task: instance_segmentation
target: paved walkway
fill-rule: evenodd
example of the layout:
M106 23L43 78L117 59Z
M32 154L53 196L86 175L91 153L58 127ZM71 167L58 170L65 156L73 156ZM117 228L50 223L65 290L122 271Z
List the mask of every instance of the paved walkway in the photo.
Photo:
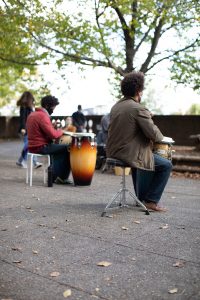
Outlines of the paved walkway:
M33 188L25 185L25 171L16 167L15 162L19 153L21 144L17 142L0 142L0 190L1 206L0 229L1 256L0 279L0 299L27 300L96 299L131 300L160 300L171 299L181 300L190 299L195 300L200 299L200 238L199 234L200 226L200 181L181 178L171 178L163 196L163 201L170 210L166 214L152 213L149 217L137 207L115 211L107 217L100 217L102 210L119 185L120 177L108 173L102 174L98 171L95 172L91 186L85 187L62 186L54 185L53 189L42 185L42 170L34 170ZM127 176L128 187L132 190L131 176ZM110 266L98 266L98 262L109 262Z

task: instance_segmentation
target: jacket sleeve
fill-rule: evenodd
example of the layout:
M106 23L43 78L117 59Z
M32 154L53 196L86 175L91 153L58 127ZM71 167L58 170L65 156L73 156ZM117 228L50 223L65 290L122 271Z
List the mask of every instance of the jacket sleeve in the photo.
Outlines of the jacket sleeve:
M52 139L56 139L62 136L63 132L60 128L59 130L54 129L54 128L49 117L46 117L42 120L41 125L41 130L43 131L47 138Z
M138 110L137 121L141 129L147 138L148 138L154 142L158 142L162 140L163 138L163 136L161 132L157 126L155 125L153 121L150 112L145 108L143 108Z

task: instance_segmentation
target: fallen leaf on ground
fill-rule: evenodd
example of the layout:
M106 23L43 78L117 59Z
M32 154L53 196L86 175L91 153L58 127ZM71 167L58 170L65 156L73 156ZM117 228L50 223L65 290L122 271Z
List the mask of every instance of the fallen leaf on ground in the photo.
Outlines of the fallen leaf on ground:
M31 209L31 207L29 206L27 206L26 209Z
M140 224L140 221L135 220L134 223L136 224Z
M169 228L168 224L166 224L160 227L158 228L162 229L166 229Z
M38 251L34 250L33 251L32 250L33 254L38 254Z
M122 230L128 230L130 228L122 226Z
M136 258L132 257L134 258L131 258L132 261L136 261Z
M97 266L107 267L113 264L111 263L106 261L102 261L98 263L97 262Z
M23 262L19 260L15 260L17 261L13 261L13 263L18 263L16 264Z
M53 272L49 275L52 277L56 277L60 275L60 273L58 272Z
M52 236L51 239L55 239L55 236Z
M21 248L17 247L13 247L11 248L13 251L17 251L21 252Z
M184 262L178 261L172 265L175 267L179 267L180 268L184 266L186 264Z
M176 288L175 288L168 290L169 295L170 294L173 294L178 292L178 289Z
M70 296L71 296L72 292L71 293L71 289L67 289L69 290L65 290L63 293L64 298L66 298Z
M107 218L113 218L113 215L106 215Z

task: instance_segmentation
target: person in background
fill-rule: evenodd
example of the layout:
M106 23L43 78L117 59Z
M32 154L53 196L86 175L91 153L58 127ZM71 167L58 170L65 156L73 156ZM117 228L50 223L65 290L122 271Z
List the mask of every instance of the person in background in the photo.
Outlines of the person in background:
M62 129L68 131L72 132L76 132L76 127L72 125L72 117L68 116L70 117L67 117L65 121L66 125L64 129Z
M26 122L29 115L31 113L35 110L34 105L35 100L31 92L27 91L25 91L17 102L17 106L20 107L20 121L19 132L23 137L23 148L20 156L17 162L16 161L16 165L23 168L27 168L27 162L28 144L28 140L26 128ZM34 162L34 167L37 168L42 166L42 164L38 162L34 159L33 164Z
M82 109L81 105L78 105L78 110L72 114L72 118L73 126L75 126L77 130L77 132L83 132L85 127L86 119L83 113L82 114Z
M110 113L109 113L105 115L101 118L101 130L98 132L97 137L97 143L98 145L102 144L106 145L108 133L108 129L110 120Z
M140 72L133 72L126 75L121 82L121 91L123 95L122 99L117 102L111 109L107 143L107 157L114 158L121 160L128 164L132 169L133 184L135 184L135 169L154 171L152 180L142 200L144 201L147 208L158 212L165 212L166 208L160 206L159 202L170 175L172 169L172 165L171 161L152 152L152 143L162 141L164 137L158 128L153 122L151 112L143 106L140 103L144 86L144 74Z
M63 144L58 144L54 143L54 140L59 139L65 132L61 129L55 129L52 124L50 117L53 112L55 108L59 103L58 99L53 96L49 95L41 98L41 107L36 109L35 112L30 114L27 120L28 146L29 151L33 153L43 154L47 154L51 155L52 160L53 174L53 181L58 184L68 184L73 183L68 179L70 172L70 159L68 146Z
M110 113L109 113L105 115L104 115L101 120L102 134L102 141L105 145L107 143L108 131L110 120Z

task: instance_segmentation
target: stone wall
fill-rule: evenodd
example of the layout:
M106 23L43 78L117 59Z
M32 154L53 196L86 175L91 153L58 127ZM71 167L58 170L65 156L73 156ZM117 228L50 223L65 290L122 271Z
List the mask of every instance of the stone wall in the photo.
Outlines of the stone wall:
M157 115L153 118L155 123L160 129L165 136L172 137L175 141L177 145L193 146L195 142L194 139L190 139L190 135L200 134L200 115L185 115L183 116L177 115L161 116ZM19 117L6 117L0 116L0 138L13 139L18 137ZM97 133L100 129L100 121L102 116L90 115L92 116L86 116L87 120L87 126L86 128L88 132L92 132ZM64 127L65 125L65 120L67 116L62 116L56 117L51 117L53 122L60 120L61 126Z

